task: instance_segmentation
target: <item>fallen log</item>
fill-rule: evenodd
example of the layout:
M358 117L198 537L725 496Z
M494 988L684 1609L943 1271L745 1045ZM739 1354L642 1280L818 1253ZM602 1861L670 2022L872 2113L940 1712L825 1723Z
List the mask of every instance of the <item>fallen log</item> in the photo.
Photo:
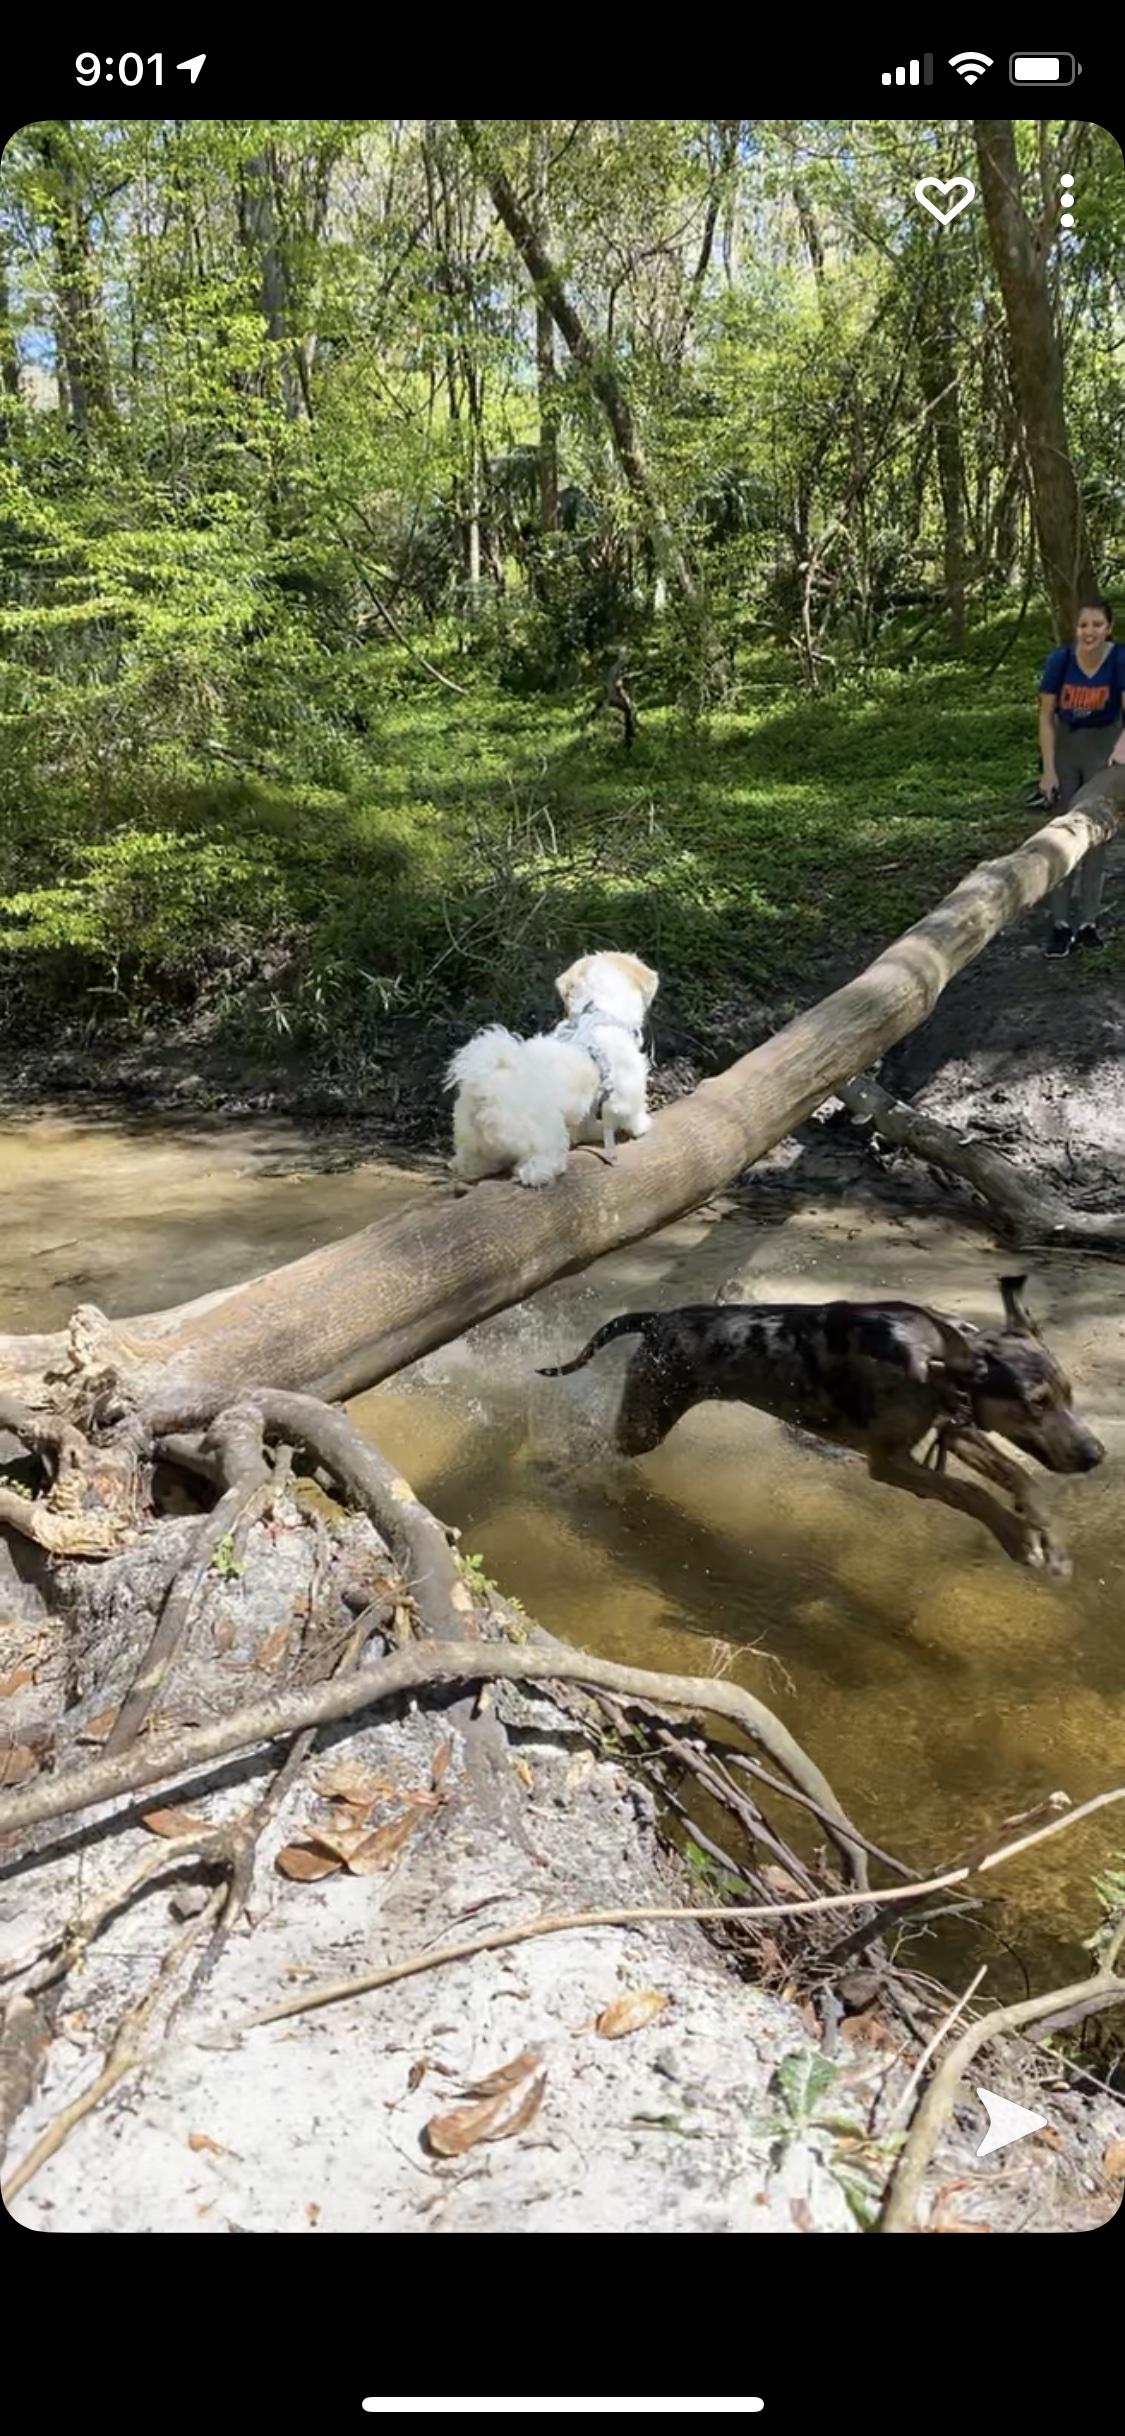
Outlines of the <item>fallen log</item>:
M85 1382L117 1380L142 1419L210 1400L210 1410L260 1381L334 1401L358 1394L464 1330L614 1247L646 1236L721 1188L927 1016L950 980L1006 926L1057 883L1090 846L1115 836L1125 810L1125 768L1086 783L1068 814L1053 819L1014 852L978 866L939 904L860 974L722 1073L661 1113L645 1140L624 1146L614 1167L580 1150L559 1182L540 1194L503 1182L485 1182L465 1196L437 1194L246 1285L161 1314L112 1325L86 1310L59 1337L0 1338L0 1385L41 1404L49 1371L59 1373L62 1401Z
M908 1150L921 1161L965 1178L987 1204L1000 1230L1023 1247L1070 1246L1101 1249L1108 1255L1125 1253L1125 1212L1088 1212L1076 1209L1050 1188L1034 1180L998 1151L951 1128L895 1098L868 1076L838 1086L835 1094L855 1119L873 1121L881 1137Z

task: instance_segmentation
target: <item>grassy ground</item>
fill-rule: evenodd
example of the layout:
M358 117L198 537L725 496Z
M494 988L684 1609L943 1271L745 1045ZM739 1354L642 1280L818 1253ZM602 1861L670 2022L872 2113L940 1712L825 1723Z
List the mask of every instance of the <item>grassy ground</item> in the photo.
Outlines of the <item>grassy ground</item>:
M1029 625L996 673L988 669L1011 629L1010 610L975 635L969 660L866 675L815 701L778 681L780 657L743 663L733 706L694 723L638 677L639 739L627 755L611 715L588 720L589 699L515 695L461 660L462 697L404 673L370 692L366 729L315 784L197 769L174 779L141 768L126 802L101 795L33 840L14 834L0 915L13 1008L39 1025L48 1006L93 1027L190 1022L206 1005L209 1031L248 1048L298 1048L332 1073L385 1057L388 1027L445 1029L485 1012L526 1023L546 1011L557 962L593 944L633 946L662 968L664 1025L706 1055L726 1044L735 1010L802 1001L911 921L981 855L1003 850L1036 823L1022 802L1035 771L1034 696L1048 634Z

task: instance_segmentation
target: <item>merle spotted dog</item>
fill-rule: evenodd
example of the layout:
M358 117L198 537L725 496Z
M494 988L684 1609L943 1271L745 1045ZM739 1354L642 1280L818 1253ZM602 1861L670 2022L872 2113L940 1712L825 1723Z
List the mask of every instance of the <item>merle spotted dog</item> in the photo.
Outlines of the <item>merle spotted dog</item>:
M653 1450L691 1407L706 1400L741 1401L827 1441L864 1453L872 1478L974 1514L1015 1561L1060 1575L1069 1573L1069 1561L1048 1530L1025 1471L993 1443L993 1432L1056 1474L1086 1471L1102 1462L1105 1448L1074 1412L1071 1385L1030 1319L1022 1299L1024 1277L1000 1279L1004 1325L985 1330L903 1301L691 1306L664 1312L626 1313L599 1329L574 1360L539 1373L551 1377L573 1374L616 1337L639 1334L641 1341L628 1366L614 1435L619 1451L632 1457ZM1013 1513L985 1488L946 1475L950 1455L1011 1498ZM914 1452L932 1432L934 1439L924 1462Z

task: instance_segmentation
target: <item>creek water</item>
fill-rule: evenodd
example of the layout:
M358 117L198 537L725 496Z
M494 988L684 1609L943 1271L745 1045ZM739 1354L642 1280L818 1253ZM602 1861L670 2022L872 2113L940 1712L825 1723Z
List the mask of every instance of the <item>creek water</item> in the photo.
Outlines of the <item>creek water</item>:
M995 1275L1009 1261L960 1223L821 1199L772 1224L719 1202L504 1313L354 1403L352 1418L391 1457L502 1589L561 1637L641 1666L728 1674L770 1702L799 1735L867 1834L917 1867L935 1866L1058 1787L1076 1801L1125 1779L1125 1270L1100 1260L1051 1253L1036 1261L1030 1292L1046 1336L1073 1378L1077 1405L1107 1443L1108 1461L1094 1476L1040 1483L1075 1564L1071 1582L1051 1583L1015 1567L974 1521L870 1482L858 1459L826 1453L744 1407L713 1405L690 1414L655 1454L631 1465L612 1452L608 1433L629 1345L613 1347L570 1381L537 1378L538 1365L567 1358L614 1311L711 1299L733 1276L745 1301L890 1293L984 1320L996 1312ZM8 1111L0 1119L4 1226L0 1241L0 1329L29 1332L62 1324L78 1301L123 1317L181 1301L271 1267L444 1185L439 1176L349 1157L279 1121L238 1124ZM1032 1966L1083 1967L1077 1949L1098 1918L1090 1880L1125 1843L1125 1806L1056 1839L996 1875L995 1937L973 1948L999 1997L1023 1987L1009 1944ZM950 1968L961 1932L911 1948L919 1967Z

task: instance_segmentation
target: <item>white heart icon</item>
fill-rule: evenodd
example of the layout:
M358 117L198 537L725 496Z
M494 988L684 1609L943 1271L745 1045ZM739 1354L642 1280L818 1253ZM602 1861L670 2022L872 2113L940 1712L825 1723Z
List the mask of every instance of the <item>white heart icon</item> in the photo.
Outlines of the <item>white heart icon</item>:
M976 189L971 181L963 177L946 180L931 177L919 181L913 190L916 198L931 215L943 226L947 226L975 199ZM956 197L946 209L930 197L935 195Z

